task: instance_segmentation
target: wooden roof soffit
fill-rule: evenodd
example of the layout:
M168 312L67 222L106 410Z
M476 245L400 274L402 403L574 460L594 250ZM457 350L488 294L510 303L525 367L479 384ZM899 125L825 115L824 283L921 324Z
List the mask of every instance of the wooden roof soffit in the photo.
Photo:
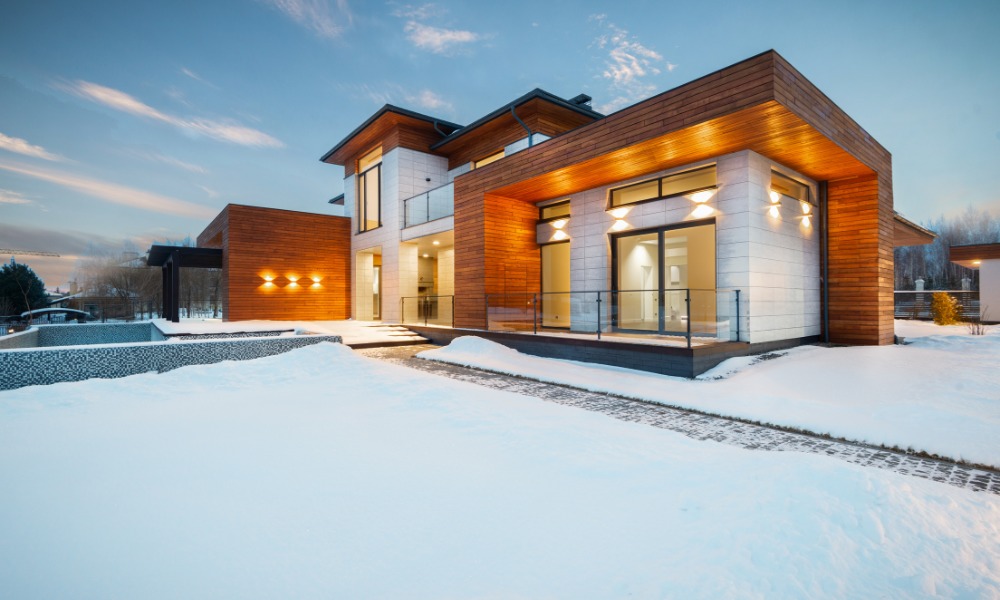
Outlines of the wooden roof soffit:
M907 219L898 213L894 213L894 247L901 247L931 244L936 239L937 234Z
M344 166L353 158L376 147L389 133L402 126L432 134L434 139L442 139L462 126L453 123L390 105L386 105L325 154L320 160L325 163ZM429 147L420 149L429 152Z
M993 243L991 244L982 244L958 246L951 246L949 250L949 261L961 266L973 269L979 269L983 260L1000 260L1000 243Z

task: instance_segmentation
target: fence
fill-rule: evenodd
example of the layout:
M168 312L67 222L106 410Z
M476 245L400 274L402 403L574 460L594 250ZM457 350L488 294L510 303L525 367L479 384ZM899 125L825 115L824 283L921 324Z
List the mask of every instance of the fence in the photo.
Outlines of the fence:
M705 338L720 341L740 340L740 290L675 289L671 290L614 290L521 294L491 294L486 297L487 329L491 331L519 331L535 333L542 331L564 331L580 334L594 334L599 340L602 334L615 333L642 335L674 336L684 338L689 348L693 338Z
M453 182L404 200L403 223L404 228L424 223L452 215L454 211L454 189Z
M454 296L419 296L415 297L401 297L401 306L402 324L417 325L433 325L449 327L454 327Z
M932 319L931 308L932 297L934 293L943 292L956 299L959 305L959 315L964 320L977 320L980 316L980 299L978 291L950 290L906 291L896 290L894 294L894 314L896 319L917 319L928 320Z

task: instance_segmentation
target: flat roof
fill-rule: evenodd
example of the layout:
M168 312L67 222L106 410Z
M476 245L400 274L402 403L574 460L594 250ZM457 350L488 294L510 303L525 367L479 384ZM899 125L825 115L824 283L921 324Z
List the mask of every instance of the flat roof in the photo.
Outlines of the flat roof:
M937 237L936 233L917 224L907 219L897 212L894 212L894 247L900 247L931 244Z
M184 267L205 268L223 268L223 252L221 248L205 248L185 246L171 246L154 244L150 247L146 263L149 266L164 266L172 256L178 256L180 266Z
M971 269L979 269L983 260L1000 260L1000 243L989 243L985 244L979 244L952 246L949 249L949 261Z

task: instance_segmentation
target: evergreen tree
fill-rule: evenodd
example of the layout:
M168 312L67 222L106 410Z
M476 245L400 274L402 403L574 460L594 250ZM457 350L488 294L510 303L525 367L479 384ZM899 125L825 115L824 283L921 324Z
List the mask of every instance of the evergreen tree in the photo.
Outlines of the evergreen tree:
M0 307L4 307L7 315L19 315L26 311L44 307L46 302L46 294L43 282L38 277L31 268L23 264L5 263L0 269Z

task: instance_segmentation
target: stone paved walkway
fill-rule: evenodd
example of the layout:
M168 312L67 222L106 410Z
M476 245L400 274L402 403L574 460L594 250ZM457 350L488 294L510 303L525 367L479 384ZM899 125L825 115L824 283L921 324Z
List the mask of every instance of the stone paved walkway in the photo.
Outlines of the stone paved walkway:
M794 451L828 455L851 463L888 470L907 475L929 479L963 488L1000 494L1000 473L961 465L956 463L919 457L875 447L833 440L827 438L783 431L772 428L579 389L449 364L415 358L413 354L436 347L429 345L358 350L364 355L438 375L495 389L517 393L605 414L621 420L641 423L677 432L698 440L710 440L751 450L780 451Z

